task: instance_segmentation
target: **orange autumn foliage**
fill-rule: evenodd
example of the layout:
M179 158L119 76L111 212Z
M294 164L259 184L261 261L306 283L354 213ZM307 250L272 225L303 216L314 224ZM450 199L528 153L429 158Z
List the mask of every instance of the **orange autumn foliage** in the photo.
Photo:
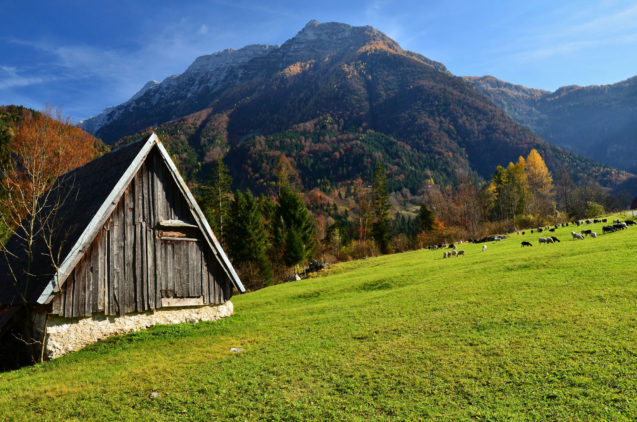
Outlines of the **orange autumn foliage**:
M58 111L54 117L52 110L47 110L40 114L27 116L15 132L15 136L9 147L19 166L26 170L37 168L45 178L52 180L61 175L94 159L99 153L96 147L96 138L79 128L71 124L68 119L63 119Z
M71 124L68 119L63 119L58 111L54 116L51 108L41 113L25 113L22 119L13 130L14 135L8 147L11 159L2 170L2 186L4 193L3 209L10 211L7 217L11 222L10 226L14 226L23 218L37 211L42 197L57 177L94 159L99 153L97 141L92 135Z

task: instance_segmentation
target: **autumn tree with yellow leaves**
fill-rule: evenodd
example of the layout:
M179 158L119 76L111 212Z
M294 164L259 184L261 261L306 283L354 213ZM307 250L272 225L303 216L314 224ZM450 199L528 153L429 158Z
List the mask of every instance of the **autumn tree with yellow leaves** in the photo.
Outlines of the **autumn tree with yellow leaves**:
M543 159L536 149L532 149L527 157L525 165L525 170L527 177L530 195L529 213L533 215L542 215L540 216L553 215L555 212L555 202L554 204L555 192L552 176L547 167Z
M532 149L526 159L521 155L516 163L510 162L506 169L499 165L485 191L486 207L491 220L497 221L506 220L512 220L517 216L523 215L542 216L552 215L555 213L554 192L552 177L543 159L536 149Z

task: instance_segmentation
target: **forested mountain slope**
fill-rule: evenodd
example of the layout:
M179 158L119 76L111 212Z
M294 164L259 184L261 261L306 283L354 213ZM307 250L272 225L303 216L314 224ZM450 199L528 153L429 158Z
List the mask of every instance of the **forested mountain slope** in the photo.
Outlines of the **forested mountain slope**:
M403 49L393 40L371 27L354 27L343 24L311 21L297 35L280 46L252 46L201 57L183 74L169 78L160 84L148 84L128 102L84 123L108 143L158 124L160 138L170 145L189 177L201 175L207 164L219 156L224 156L238 185L261 191L274 182L274 167L283 153L299 171L305 187L333 185L358 178L369 179L373 165L378 159L386 165L392 189L407 187L415 191L427 180L439 184L454 184L462 173L480 179L489 178L498 164L505 165L536 147L552 170L565 168L577 179L590 177L606 186L613 186L629 178L628 174L606 167L549 144L507 116L502 110L460 78L453 75L441 64Z
M612 85L582 87L578 86L566 86L552 92L531 89L501 81L490 76L465 78L469 83L503 109L513 119L531 129L547 141L596 160L605 164L632 172L637 171L637 76Z

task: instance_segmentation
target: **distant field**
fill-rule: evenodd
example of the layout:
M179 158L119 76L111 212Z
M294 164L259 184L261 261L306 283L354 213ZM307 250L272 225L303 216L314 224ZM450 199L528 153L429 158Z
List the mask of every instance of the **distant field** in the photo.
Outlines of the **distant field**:
M341 264L326 276L273 287L234 298L235 316L219 322L157 327L146 332L116 338L42 365L0 375L0 420L176 420L342 420L379 419L414 420L428 418L454 420L637 420L637 228L578 241L570 240L571 227L556 231L560 244L538 246L537 235L513 236L480 252L482 245L462 244L467 256L442 260L442 251L418 251ZM521 240L532 240L533 248L520 248ZM230 353L231 346L243 348L242 353ZM601 233L601 224L586 227ZM159 392L159 398L149 398L150 392Z

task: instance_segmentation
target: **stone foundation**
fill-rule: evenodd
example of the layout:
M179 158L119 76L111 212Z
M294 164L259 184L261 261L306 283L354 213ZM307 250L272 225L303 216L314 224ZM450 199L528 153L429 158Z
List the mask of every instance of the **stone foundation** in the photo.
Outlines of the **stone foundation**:
M211 321L230 316L233 312L233 304L228 301L222 305L195 307L164 309L143 313L120 316L107 316L99 314L84 318L64 318L53 315L49 315L47 323L45 355L49 360L73 351L76 351L88 345L112 336L146 329L158 324L196 323L202 321Z

